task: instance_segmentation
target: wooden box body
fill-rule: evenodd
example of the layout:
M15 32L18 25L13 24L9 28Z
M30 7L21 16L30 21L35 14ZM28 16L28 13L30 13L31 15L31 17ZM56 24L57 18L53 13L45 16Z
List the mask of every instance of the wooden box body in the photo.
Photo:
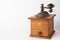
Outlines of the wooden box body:
M42 18L31 17L28 19L31 19L31 36L34 37L42 37L47 38L51 38L51 37L54 33L55 32L54 29L54 17L55 15L53 13L52 15L48 16L50 17Z

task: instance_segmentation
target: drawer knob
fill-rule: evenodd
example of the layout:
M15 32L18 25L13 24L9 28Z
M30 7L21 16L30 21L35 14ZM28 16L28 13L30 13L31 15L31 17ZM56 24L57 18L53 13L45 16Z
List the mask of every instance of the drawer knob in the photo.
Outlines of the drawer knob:
M42 32L39 32L38 35L42 35Z

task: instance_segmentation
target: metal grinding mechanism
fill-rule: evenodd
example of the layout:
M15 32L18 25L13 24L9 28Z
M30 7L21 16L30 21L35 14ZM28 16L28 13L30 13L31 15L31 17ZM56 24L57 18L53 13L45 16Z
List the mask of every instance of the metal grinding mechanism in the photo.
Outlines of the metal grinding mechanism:
M54 8L54 4L50 3L52 4L48 4L47 7L44 7L44 4L41 4L41 12L40 12L36 15L34 16L41 18L42 17L46 17L50 16L48 12L43 10L45 9L43 8L49 9L50 14L52 11L53 13L53 9L51 8Z

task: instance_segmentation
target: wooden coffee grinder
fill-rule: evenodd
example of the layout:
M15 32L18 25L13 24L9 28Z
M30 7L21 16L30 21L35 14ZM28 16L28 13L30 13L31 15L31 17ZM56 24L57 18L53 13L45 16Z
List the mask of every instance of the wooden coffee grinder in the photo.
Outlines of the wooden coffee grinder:
M45 9L43 8L49 9L49 11L50 13L54 10L51 8L54 8L54 6L51 2L51 4L48 4L47 7L44 7L44 4L41 4L41 12L38 13L38 14L28 18L31 20L31 35L29 36L33 37L46 38L51 38L55 31L54 28L54 16L56 16L56 14L50 14L48 12L43 10Z

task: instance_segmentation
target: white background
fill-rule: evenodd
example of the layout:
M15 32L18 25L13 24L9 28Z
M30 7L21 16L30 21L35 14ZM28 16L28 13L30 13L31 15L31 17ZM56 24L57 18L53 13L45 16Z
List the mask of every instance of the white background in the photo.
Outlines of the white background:
M60 24L59 26L60 22L60 17L59 19L60 15L59 16L60 12L60 4L59 6L60 1L58 0L52 0L54 1L50 0L0 0L0 40L49 40L49 39L35 38L31 37L29 37L30 33L30 20L28 19L29 17L34 15L38 13L40 10L40 6L42 3L46 5L52 2L54 5L55 3L55 6L53 14L56 14L55 21L55 25L54 28L55 26L55 31L56 31L52 38L53 39L50 39L51 40L60 40Z

